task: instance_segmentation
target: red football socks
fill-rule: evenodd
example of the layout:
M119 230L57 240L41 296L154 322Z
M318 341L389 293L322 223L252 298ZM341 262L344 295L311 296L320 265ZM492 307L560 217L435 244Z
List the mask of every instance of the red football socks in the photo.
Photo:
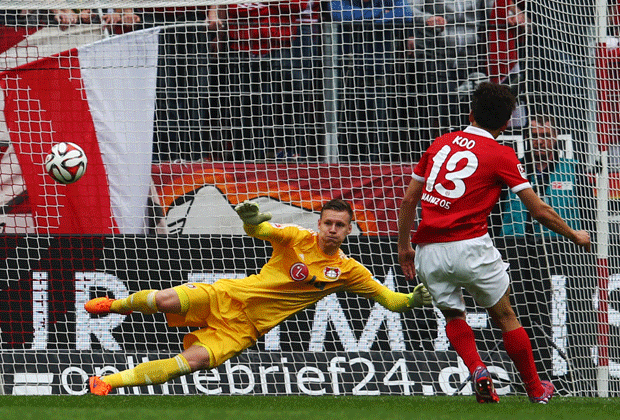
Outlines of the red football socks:
M474 371L478 366L485 366L480 357L476 346L475 337L473 331L466 321L457 318L452 320L446 324L446 334L452 346L462 359L472 375Z
M503 338L504 346L507 353L514 363L518 370L525 385L528 395L537 397L543 394L544 390L541 384L536 368L533 356L531 344L528 334L522 326L520 328L504 333Z

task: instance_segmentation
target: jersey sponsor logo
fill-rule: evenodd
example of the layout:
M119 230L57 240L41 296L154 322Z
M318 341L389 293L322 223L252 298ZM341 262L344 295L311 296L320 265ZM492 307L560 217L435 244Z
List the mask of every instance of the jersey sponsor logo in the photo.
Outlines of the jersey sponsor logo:
M571 181L553 181L551 184L551 190L568 191L572 191L573 189L573 182Z
M334 280L338 279L342 271L338 268L332 267L325 267L324 272L324 276L329 279Z
M293 264L290 269L289 272L291 278L295 281L302 281L306 280L309 274L309 269L307 265L303 263L299 262Z

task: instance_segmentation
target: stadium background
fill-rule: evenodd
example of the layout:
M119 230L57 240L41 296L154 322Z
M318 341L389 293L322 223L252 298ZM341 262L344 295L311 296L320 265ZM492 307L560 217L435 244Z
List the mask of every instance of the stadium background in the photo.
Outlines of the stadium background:
M390 141L375 160L355 149L310 147L309 162L251 163L196 162L206 151L225 154L225 150L202 150L205 145L215 145L228 127L204 127L200 121L214 122L208 102L181 100L201 98L197 88L208 83L201 72L208 58L186 48L205 35L204 26L168 29L162 33L154 120L155 164L150 169L156 191L163 201L164 223L172 235L99 235L89 232L57 236L44 228L26 235L3 234L0 249L0 338L0 390L7 394L84 394L84 378L103 369L121 369L180 351L180 333L166 327L161 316L96 319L85 316L80 305L88 294L110 292L118 295L143 288L161 288L187 281L212 281L221 276L242 276L257 271L269 254L269 247L244 236L231 207L247 198L260 201L263 208L273 210L275 221L299 223L310 228L316 225L317 211L326 198L336 196L350 200L356 209L356 232L345 244L346 252L370 267L379 281L390 282L399 291L410 291L395 262L395 223L398 205L419 149L410 147L408 134L399 129L390 132ZM164 386L131 389L129 393L284 394L471 394L466 371L442 337L441 318L432 310L419 310L395 317L377 310L364 300L339 295L291 319L251 350L213 372L203 372ZM534 341L540 371L557 385L560 395L597 395L598 349L601 324L607 331L610 370L609 391L617 396L620 375L618 290L620 286L618 223L612 221L606 263L605 318L601 322L600 265L595 255L582 255L565 241L494 238L511 267L517 312ZM555 4L535 10L533 16L546 29L536 35L544 41L527 54L525 80L518 83L523 97L534 98L556 112L563 132L572 135L577 158L588 164L595 179L599 163L599 144L615 143L617 49L591 51L595 21L590 5ZM484 360L491 360L501 393L523 394L510 361L503 356L498 330L491 329L489 320L468 299L469 319L480 341ZM321 111L323 120L312 126L311 138L317 142L349 141L351 127L330 124L330 113ZM59 141L47 129L34 129L41 117L23 100L21 112L32 121L19 140ZM187 91L161 85L163 69L171 63L181 72L174 76L188 85ZM607 210L611 216L617 213L618 188L611 186ZM31 92L20 86L10 93L19 99L29 98ZM34 210L26 203L12 211L27 215ZM323 28L337 33L340 27L326 23ZM178 109L166 110L167 104L179 100ZM561 29L567 22L574 23L572 33ZM13 79L2 77L10 88ZM326 111L332 102L325 97ZM509 134L523 135L518 128ZM602 70L593 77L589 70ZM74 131L62 134L75 138ZM201 138L205 132L216 137Z

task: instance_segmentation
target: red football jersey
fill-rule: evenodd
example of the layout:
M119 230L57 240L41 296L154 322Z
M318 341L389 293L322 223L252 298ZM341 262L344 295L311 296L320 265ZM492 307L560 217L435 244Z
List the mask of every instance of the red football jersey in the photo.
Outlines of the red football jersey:
M487 131L471 126L462 131L449 133L440 137L433 142L414 169L413 177L424 184L421 200L422 219L413 237L413 242L418 244L425 243L448 242L480 237L488 232L488 217L493 207L498 201L503 184L507 184L514 193L530 187L521 164L512 148L501 145Z

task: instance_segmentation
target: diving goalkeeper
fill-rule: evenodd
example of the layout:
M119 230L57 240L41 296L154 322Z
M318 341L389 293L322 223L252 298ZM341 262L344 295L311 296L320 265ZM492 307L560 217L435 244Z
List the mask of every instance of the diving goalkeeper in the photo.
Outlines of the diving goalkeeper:
M422 284L416 286L411 294L395 293L375 280L369 270L355 260L346 256L339 247L352 229L353 210L347 202L335 198L327 202L321 210L317 232L290 225L270 224L271 214L260 212L258 205L247 201L236 206L235 210L243 221L247 235L271 242L274 253L258 274L241 279L222 279L212 284L190 283L159 291L143 290L119 300L103 297L92 299L85 304L85 309L92 314L120 313L127 314L136 311L146 314L165 312L169 326L189 326L200 328L184 336L184 351L172 358L146 362L124 371L106 376L89 378L89 389L92 394L107 395L113 388L157 384L198 370L214 368L256 343L257 339L291 316L330 294L345 291L373 299L391 311L403 312L415 307L431 305L431 297Z

